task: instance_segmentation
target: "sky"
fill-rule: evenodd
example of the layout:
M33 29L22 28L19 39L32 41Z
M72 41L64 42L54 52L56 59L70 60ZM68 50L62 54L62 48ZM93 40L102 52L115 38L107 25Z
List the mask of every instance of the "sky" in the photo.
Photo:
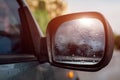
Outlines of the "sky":
M120 36L120 0L65 0L67 3L67 9L66 13L74 13L78 12L91 11L95 11L99 12L103 14L110 24L112 28L114 33L117 34L119 34Z

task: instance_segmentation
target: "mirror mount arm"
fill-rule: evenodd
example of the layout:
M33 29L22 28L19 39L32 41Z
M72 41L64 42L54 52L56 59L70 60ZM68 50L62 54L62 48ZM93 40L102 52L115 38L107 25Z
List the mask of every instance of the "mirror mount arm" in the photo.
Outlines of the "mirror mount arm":
M35 56L37 57L40 64L44 63L49 61L48 54L47 46L46 37L42 37L40 41L41 46L40 47L40 53Z

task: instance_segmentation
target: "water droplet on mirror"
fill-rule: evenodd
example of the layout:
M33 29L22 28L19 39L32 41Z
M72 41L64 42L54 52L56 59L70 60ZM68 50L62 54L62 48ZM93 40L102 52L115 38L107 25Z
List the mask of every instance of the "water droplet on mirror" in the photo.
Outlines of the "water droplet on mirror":
M95 63L95 60L93 60L93 63Z
M95 58L96 56L94 53L93 57Z
M81 63L84 63L86 61L82 60Z
M98 35L97 33L96 36Z
M72 56L75 56L73 53Z
M92 37L90 34L89 37Z

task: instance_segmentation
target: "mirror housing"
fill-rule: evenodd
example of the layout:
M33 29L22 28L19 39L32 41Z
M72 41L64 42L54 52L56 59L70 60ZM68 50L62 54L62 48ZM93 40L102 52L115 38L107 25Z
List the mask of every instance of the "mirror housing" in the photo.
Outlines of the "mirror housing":
M47 34L46 38L47 40L47 45L49 60L50 63L55 66L60 67L72 69L78 70L89 71L97 71L101 69L107 65L110 61L113 53L114 44L113 33L109 23L108 22L104 17L103 15L97 12L80 12L82 13L77 13L65 15L54 18L48 25L47 31L46 35ZM75 61L74 63L74 59L70 61L69 62L69 63L67 63L63 61L59 62L61 61L56 61L56 59L54 59L55 53L55 47L54 49L55 43L55 37L57 33L60 30L58 30L62 24L66 23L64 22L69 22L80 19L84 19L82 18L96 19L100 21L103 25L104 34L105 38L103 41L105 41L104 44L104 52L103 56L100 61L97 62L99 63L94 64L90 65L92 64L87 64L87 63L83 65L84 64L79 63L81 64L77 64ZM77 35L78 33L76 32L75 34ZM70 63L71 61L73 63ZM66 39L68 38L67 36ZM78 57L80 58L79 55ZM63 46L64 48L64 45ZM74 54L74 51L73 52Z

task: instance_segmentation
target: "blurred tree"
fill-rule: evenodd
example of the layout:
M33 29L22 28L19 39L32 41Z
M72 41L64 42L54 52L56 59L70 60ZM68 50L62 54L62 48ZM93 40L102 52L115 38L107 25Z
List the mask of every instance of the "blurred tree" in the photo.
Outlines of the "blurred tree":
M63 0L27 0L28 5L29 5L32 12L35 17L43 32L45 35L47 25L50 20L55 17L58 16L62 15L65 11L66 9L66 5L67 5L65 1Z
M63 0L48 0L50 1L46 0L45 0L46 2L46 8L50 16L50 18L54 18L54 17L62 15L65 11L67 6L66 2Z

